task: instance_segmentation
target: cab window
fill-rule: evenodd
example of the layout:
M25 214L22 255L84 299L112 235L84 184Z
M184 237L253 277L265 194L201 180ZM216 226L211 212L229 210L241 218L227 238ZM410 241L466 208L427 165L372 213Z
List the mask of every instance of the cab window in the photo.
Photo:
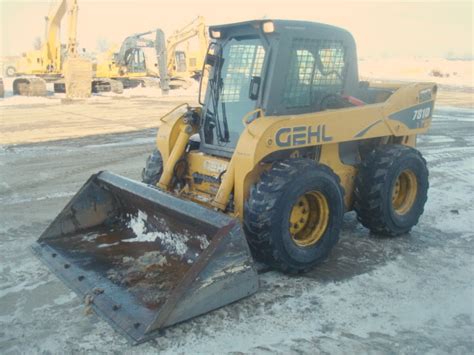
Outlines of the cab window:
M283 102L286 108L295 108L310 107L329 94L341 93L343 89L345 71L344 48L341 41L318 40L304 39L295 39L292 44L289 69L283 95Z

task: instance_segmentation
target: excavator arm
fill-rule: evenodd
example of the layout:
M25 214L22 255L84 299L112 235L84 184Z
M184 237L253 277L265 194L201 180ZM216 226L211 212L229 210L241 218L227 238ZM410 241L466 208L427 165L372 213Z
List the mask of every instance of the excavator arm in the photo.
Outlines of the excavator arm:
M46 71L58 71L61 67L61 46L60 35L61 23L66 13L68 14L68 30L67 34L68 38L67 47L67 52L68 56L74 56L77 52L77 19L78 9L77 0L60 0L51 10L45 19L46 21L45 42L42 49L43 57L43 62L46 63Z
M203 51L203 58L204 56L204 52L207 47L207 40L205 28L205 21L203 17L199 16L190 23L174 33L168 38L167 43L167 48L168 56L167 63L168 71L172 73L174 69L176 59L175 54L176 48L179 44L184 42L196 36L198 37L200 50Z
M61 49L60 34L61 22L67 10L67 0L62 0L52 8L47 17L45 17L46 24L45 35L45 42L42 48L43 58L43 63L45 63L47 71L51 71L53 69L59 69L61 65Z
M68 0L68 34L67 53L69 57L77 56L77 29L78 7L77 0Z

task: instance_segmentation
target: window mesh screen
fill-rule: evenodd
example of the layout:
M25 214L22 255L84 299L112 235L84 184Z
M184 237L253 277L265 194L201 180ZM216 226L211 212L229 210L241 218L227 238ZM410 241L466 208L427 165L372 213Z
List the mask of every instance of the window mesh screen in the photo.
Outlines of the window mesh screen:
M292 45L289 71L283 98L284 103L287 108L305 107L310 105L321 96L342 91L345 64L344 59L344 48L341 41L302 39L295 39Z
M248 95L249 84L251 76L261 76L261 72L265 53L263 46L250 44L235 44L230 47L228 58L227 68L224 69L226 73L224 79L225 84L222 90L222 102L236 102L240 101L240 96L243 90L245 90L244 94Z

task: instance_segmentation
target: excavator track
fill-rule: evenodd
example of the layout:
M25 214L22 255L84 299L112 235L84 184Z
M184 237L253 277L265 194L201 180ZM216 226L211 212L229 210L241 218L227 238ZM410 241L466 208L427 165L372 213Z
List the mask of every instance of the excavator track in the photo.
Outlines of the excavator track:
M186 89L187 89L192 85L194 80L193 79L178 77L174 77L170 79L169 86L171 90Z
M33 77L18 77L13 82L13 94L23 96L47 96L46 81L41 78Z
M92 93L111 92L119 94L123 94L124 86L120 81L112 79L100 78L101 79L95 78L92 81L91 87ZM59 80L54 83L54 93L65 93L66 91L65 84L64 80Z
M123 83L117 80L104 78L94 78L92 82L92 92L95 93L107 92L111 92L119 94L122 94L124 89Z

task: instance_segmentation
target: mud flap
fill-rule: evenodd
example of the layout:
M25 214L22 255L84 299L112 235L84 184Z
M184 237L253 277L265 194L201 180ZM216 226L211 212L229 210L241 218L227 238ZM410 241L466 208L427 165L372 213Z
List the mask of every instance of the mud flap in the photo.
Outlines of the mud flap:
M107 172L102 172L92 176L39 238L33 247L35 254L61 279L117 330L127 336L130 341L138 344L159 334L159 330L231 303L256 292L258 285L257 273L239 221L228 216L211 210L192 202L178 198L141 183Z

